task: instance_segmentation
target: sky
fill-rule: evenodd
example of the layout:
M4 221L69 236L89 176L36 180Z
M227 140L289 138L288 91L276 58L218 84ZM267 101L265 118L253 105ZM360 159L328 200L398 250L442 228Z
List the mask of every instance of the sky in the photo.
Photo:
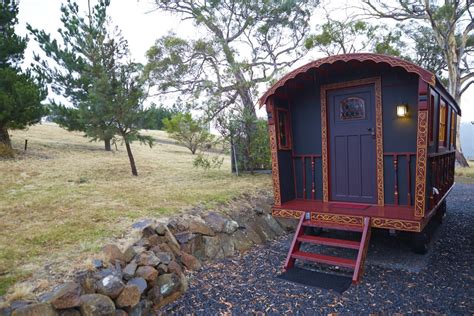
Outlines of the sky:
M156 39L170 32L174 32L181 36L189 38L195 37L197 31L189 21L180 21L179 17L154 11L155 12L149 12L153 10L152 0L112 0L110 5L109 12L113 22L121 29L124 36L128 41L132 57L137 61L145 63L145 52L153 45ZM57 29L61 27L60 16L60 5L65 0L20 0L17 33L24 35L27 34L26 23L31 24L34 28L43 29L54 36L57 36ZM474 84L464 94L461 102L463 112L462 121L467 122L474 121ZM30 39L26 54L26 64L30 64L32 61L33 52L38 52L39 48L30 35ZM87 0L76 0L84 10L87 8ZM303 60L308 61L316 56L313 52ZM296 64L293 68L301 65L301 62ZM94 0L90 1L94 4Z

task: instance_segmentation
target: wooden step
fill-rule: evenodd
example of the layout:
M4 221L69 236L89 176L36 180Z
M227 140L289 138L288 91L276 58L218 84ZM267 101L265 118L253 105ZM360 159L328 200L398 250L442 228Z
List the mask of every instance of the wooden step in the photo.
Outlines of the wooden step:
M347 231L362 232L365 228L362 226L348 225L338 224L328 223L313 221L308 220L304 221L302 225L308 227L316 227L330 229L336 230Z
M299 251L295 251L291 256L292 258L320 263L331 265L344 267L348 268L355 269L356 264L356 260L338 257L324 255L305 252Z
M318 236L303 235L297 238L297 240L301 242L305 242L309 243L322 245L336 247L352 249L354 249L358 250L360 247L360 242L340 239L322 237Z

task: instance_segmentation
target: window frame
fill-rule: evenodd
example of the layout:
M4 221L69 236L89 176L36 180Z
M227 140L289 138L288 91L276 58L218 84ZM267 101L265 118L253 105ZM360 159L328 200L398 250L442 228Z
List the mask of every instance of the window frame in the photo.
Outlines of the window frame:
M291 131L290 114L289 110L284 108L276 108L276 118L275 118L277 130L278 149L281 150L292 150L292 135ZM283 125L286 132L286 145L282 145L282 140L280 127L280 123L284 124ZM280 113L284 113L284 120L285 121L281 122L280 116Z
M435 117L435 100L439 101L439 96L438 94L438 98L435 99L435 91L431 90L430 93L429 115L429 142L430 146L433 145L435 140L434 135L434 129L435 125L434 124L435 120L434 115Z
M451 123L450 130L450 139L449 144L450 142L450 146L449 146L451 150L456 148L456 136L457 118L457 114L452 108L451 110L451 114L450 125Z
M438 110L438 148L440 149L444 149L448 148L447 136L448 136L447 132L448 124L448 110L449 104L442 98L440 98L440 100ZM444 116L442 116L443 111L444 112ZM441 136L443 137L441 140Z

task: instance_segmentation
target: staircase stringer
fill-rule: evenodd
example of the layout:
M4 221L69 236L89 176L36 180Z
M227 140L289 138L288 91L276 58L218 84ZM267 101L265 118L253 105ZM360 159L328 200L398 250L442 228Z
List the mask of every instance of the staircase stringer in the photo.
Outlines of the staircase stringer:
M363 274L364 269L365 265L365 261L368 249L371 233L371 221L370 217L364 217L364 225L362 234L361 239L360 246L357 257L356 264L353 275L352 282L355 284L359 283Z
M303 235L304 231L304 227L303 225L305 218L306 214L305 212L301 212L299 223L295 232L295 234L291 245L286 259L285 261L284 268L285 271L293 267L296 259L292 258L292 254L296 251L300 251L299 250L301 243L298 239L299 237Z

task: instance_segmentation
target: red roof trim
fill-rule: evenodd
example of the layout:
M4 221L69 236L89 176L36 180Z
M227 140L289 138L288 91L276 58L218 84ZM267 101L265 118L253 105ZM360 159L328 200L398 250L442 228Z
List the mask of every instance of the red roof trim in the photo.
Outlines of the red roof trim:
M335 55L313 61L292 71L287 74L271 87L259 100L260 107L265 104L267 99L276 92L277 89L285 85L287 81L294 78L299 74L304 73L313 68L318 68L325 64L332 64L339 61L347 62L352 61L358 61L362 62L367 61L371 61L377 63L384 63L388 64L392 67L402 67L405 71L418 74L421 79L434 87L436 83L436 77L434 74L427 70L410 62L401 59L396 57L386 55L366 53L355 53L349 54Z

